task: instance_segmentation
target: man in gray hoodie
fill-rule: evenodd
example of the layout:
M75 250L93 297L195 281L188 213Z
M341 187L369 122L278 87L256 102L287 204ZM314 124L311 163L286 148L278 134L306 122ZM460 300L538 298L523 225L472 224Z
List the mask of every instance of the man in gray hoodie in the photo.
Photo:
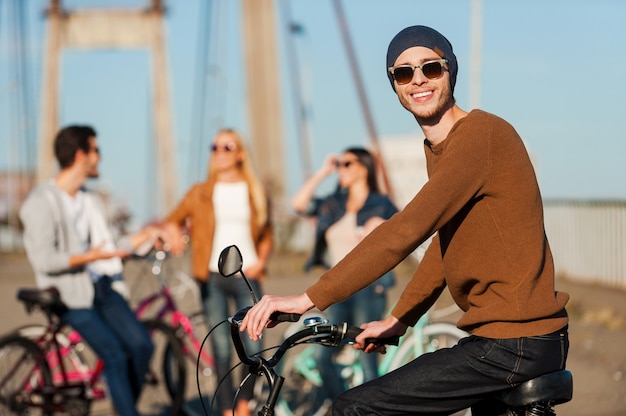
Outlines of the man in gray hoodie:
M160 231L153 227L148 227L116 244L109 227L103 203L97 194L84 188L87 179L99 177L100 153L94 129L89 126L72 125L62 129L55 138L54 151L61 169L55 177L38 185L27 198L20 210L20 217L24 226L24 245L39 288L56 287L66 308L58 312L60 317L77 331L104 362L104 369L113 403L119 415L128 416L138 415L135 404L140 392L153 350L153 345L147 331L131 310L127 302L119 292L124 293L121 258L128 255L138 247L155 241Z

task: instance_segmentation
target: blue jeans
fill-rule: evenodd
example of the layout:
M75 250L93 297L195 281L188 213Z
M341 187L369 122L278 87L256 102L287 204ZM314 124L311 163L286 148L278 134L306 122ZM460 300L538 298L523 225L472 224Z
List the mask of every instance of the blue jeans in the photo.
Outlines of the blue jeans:
M210 273L209 280L201 285L201 291L204 311L210 329L234 313L229 309L229 302L233 302L236 310L253 305L250 291L243 278L237 276L225 277L217 273ZM229 323L223 323L214 329L210 337L215 363L216 374L219 380L229 375L234 349L230 334L230 327ZM231 374L230 379L221 385L216 393L217 403L222 412L226 410L231 409L235 395L235 389ZM251 354L262 351L262 342L252 342L247 335L243 335L242 340L247 351ZM249 382L242 387L238 397L243 400L248 400L252 397L255 377L251 377ZM260 283L256 280L248 279L258 299L262 296ZM241 375L236 378L238 388L239 383L249 372L247 367L241 366Z
M125 300L111 288L111 279L105 275L94 284L95 292L93 309L69 309L61 314L61 319L74 328L94 351L104 361L104 371L114 407L121 416L129 416L138 415L135 404L141 390L152 353L154 348L148 332L142 323L137 319Z
M345 322L353 326L360 326L361 324L382 319L386 308L386 297L385 288L380 285L374 284L363 289L342 302L331 305L325 312L326 317L330 323L335 324ZM323 381L323 385L327 397L333 400L348 387L344 385L340 373L340 369L334 364L336 355L340 352L340 348L335 348L316 346L315 355L317 366ZM363 368L364 382L372 380L378 377L378 355L358 352L358 361Z
M445 415L471 407L473 415L487 416L501 415L504 411L502 404L489 398L491 394L544 374L565 368L569 345L567 327L548 335L509 339L492 339L476 336L472 336L462 339L458 345L422 355L406 365L377 379L348 391L339 396L333 404L332 415L386 415Z

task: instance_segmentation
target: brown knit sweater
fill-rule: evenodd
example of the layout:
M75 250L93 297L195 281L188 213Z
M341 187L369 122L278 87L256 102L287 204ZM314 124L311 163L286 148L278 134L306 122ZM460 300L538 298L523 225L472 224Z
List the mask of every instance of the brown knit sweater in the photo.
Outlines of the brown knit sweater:
M428 310L447 285L455 301L464 312L457 326L476 335L494 338L513 338L551 333L567 325L568 319L564 308L569 298L567 293L555 292L553 259L544 230L542 201L532 165L522 140L511 125L494 115L475 109L455 124L446 139L436 146L424 141L429 180L406 207L372 232L335 267L325 273L307 292L314 304L322 310L366 286L403 260L431 235L438 232L392 312L402 322L412 325Z

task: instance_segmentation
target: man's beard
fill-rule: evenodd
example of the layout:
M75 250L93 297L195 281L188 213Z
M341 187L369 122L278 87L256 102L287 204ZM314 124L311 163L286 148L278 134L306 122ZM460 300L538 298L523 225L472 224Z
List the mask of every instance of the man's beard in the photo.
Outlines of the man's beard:
M420 126L431 126L436 125L440 121L442 116L446 113L446 111L453 107L455 102L454 98L450 93L447 100L439 105L429 113L424 115L413 114L416 120Z

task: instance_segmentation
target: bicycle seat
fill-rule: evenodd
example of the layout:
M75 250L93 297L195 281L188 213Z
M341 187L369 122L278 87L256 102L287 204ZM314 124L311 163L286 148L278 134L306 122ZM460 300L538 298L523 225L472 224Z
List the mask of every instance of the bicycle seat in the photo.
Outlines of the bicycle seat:
M573 380L571 372L567 370L563 370L555 372L549 373L527 381L517 386L499 393L495 396L510 407L520 407L539 402L548 401L555 405L567 402L572 399L573 391Z
M38 306L43 309L49 309L63 307L64 305L56 288L52 287L53 288L41 289L23 288L18 290L17 297L20 301L24 302L27 308L31 309L36 306Z

